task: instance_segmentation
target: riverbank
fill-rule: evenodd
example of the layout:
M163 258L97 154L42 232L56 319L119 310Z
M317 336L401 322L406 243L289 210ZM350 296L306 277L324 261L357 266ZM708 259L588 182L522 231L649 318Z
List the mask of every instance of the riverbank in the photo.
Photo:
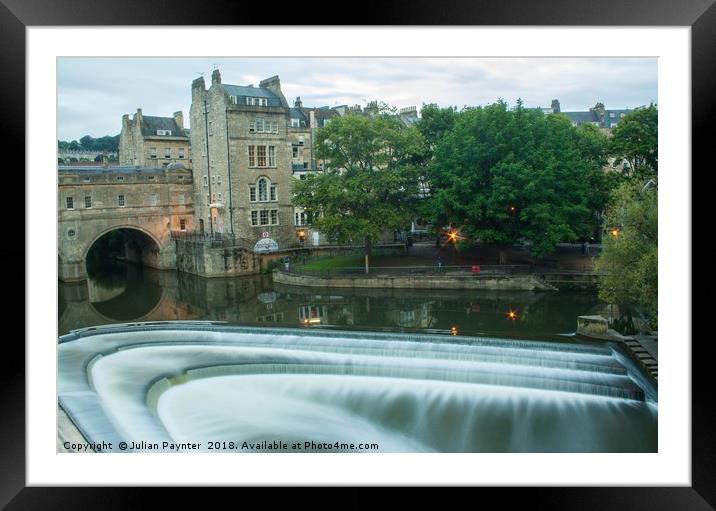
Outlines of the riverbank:
M523 291L554 291L558 289L535 274L519 275L443 274L431 274L399 275L381 274L380 268L373 268L373 273L366 275L345 275L327 276L303 274L276 269L272 275L273 281L277 283L298 286L336 288L369 288L392 289L443 289L466 290L500 290Z

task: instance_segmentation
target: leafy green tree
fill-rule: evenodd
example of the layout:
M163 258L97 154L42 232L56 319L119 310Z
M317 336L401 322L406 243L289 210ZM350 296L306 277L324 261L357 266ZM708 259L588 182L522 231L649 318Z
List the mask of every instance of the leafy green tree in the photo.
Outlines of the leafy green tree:
M624 160L628 161L631 169L630 174L643 178L655 176L658 172L658 108L652 103L649 107L638 108L626 115L612 131L611 146L611 151L618 161Z
M427 148L427 154L430 158L438 141L453 128L457 114L455 107L440 108L437 104L428 104L422 106L420 122L416 126L426 140Z
M329 125L317 130L315 140L316 158L326 161L325 170L294 183L294 204L306 209L316 228L330 237L341 242L361 241L365 247L366 255L370 255L372 245L385 230L401 229L411 220L418 195L418 171L414 163L416 156L424 151L424 139L416 128L406 127L393 116L383 115L372 117L351 114L331 120Z
M644 181L632 180L624 183L614 191L612 202L605 215L605 229L607 233L603 242L601 255L596 264L596 270L604 274L600 277L599 288L599 298L607 302L622 305L643 305L650 316L650 321L653 328L657 328L658 318L658 215L657 186L645 186Z
M529 242L534 255L542 256L553 251L557 243L588 239L600 221L596 213L603 208L608 197L607 182L602 166L606 160L606 138L595 130L574 128L566 117L559 115L544 115L541 111L523 108L521 100L513 110L502 100L489 106L466 109L456 115L454 127L438 140L428 174L431 196L423 208L423 213L436 225L451 225L459 229L467 244L476 241L506 246L519 242ZM503 250L501 261L505 262Z

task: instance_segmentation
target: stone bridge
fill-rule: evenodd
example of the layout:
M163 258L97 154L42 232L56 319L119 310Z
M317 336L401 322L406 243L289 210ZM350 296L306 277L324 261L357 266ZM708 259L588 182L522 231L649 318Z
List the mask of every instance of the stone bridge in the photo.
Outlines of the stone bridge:
M120 231L123 235L126 259L157 269L176 269L175 247L171 240L171 231L189 231L193 229L193 187L191 171L178 164L171 164L164 168L118 167L58 167L58 278L64 281L80 281L87 278L87 256L94 245L109 233Z

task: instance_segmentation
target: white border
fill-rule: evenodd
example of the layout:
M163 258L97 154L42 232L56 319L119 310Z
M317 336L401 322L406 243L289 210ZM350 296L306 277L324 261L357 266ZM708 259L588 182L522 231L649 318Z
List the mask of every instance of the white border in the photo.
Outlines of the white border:
M690 307L690 75L690 27L662 28L327 28L29 28L27 32L27 190L28 235L27 240L27 485L128 485L210 485L302 483L545 485L691 485L691 416L690 362L691 354ZM288 56L314 56L658 56L660 135L660 297L661 371L659 405L659 454L405 454L307 454L224 454L102 455L56 454L56 273L56 56L147 56L147 49L153 54L180 56ZM170 34L171 45L157 44ZM618 80L619 76L604 76L604 80Z

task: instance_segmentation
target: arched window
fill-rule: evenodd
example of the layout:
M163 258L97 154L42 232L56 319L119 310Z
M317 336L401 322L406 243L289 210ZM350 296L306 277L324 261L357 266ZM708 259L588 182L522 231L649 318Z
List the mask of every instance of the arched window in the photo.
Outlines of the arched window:
M267 180L264 178L260 178L258 181L258 200L261 201L267 201L268 199L268 189Z

